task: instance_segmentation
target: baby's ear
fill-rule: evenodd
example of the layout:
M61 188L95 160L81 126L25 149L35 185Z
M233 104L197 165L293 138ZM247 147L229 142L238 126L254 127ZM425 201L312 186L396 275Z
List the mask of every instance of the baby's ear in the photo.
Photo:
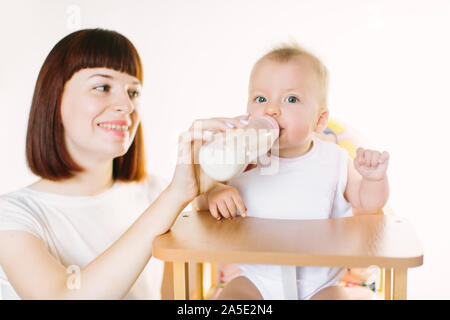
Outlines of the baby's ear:
M325 111L321 111L321 112L317 121L315 130L313 130L317 133L319 133L324 132L322 131L326 129L328 122L329 113L326 109Z

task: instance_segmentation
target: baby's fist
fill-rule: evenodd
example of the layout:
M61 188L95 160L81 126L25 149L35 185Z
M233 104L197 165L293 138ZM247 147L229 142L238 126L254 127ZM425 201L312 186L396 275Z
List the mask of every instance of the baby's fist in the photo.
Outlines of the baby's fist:
M355 168L361 175L365 179L373 181L377 181L381 180L385 178L388 165L389 157L389 153L385 151L381 153L381 152L373 150L358 148L356 151L356 157L354 160L354 164Z
M237 189L231 186L220 183L217 183L208 193L208 202L210 211L212 216L219 220L223 217L228 219L233 218L237 216L238 211L240 212L241 216L245 217L247 210L243 201Z

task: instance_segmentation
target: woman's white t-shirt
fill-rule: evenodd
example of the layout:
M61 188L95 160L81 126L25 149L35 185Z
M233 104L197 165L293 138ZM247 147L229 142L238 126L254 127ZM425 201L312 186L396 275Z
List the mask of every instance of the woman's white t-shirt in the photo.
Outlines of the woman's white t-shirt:
M0 196L0 230L19 230L28 232L43 241L51 255L61 263L68 271L68 279L72 270L82 269L113 244L137 219L159 195L165 186L165 182L160 178L154 175L150 175L142 182L115 182L111 188L100 194L93 196L70 196L38 191L26 187L10 193ZM164 266L163 262L152 257L131 289L124 299L161 299L161 288ZM0 264L0 296L4 299L20 299L8 279Z
M314 139L312 149L305 154L297 158L279 158L272 156L265 159L266 166L261 165L261 158L256 168L248 171L233 179L229 183L239 191L241 197L247 208L247 216L271 219L296 219L301 220L339 218L353 216L353 208L345 198L344 193L347 183L347 165L349 157L347 151L335 144L318 139ZM342 268L305 266L296 268L297 292L298 299L309 299L320 290L337 282L344 272ZM265 299L284 299L281 265L239 265L244 275L252 281Z

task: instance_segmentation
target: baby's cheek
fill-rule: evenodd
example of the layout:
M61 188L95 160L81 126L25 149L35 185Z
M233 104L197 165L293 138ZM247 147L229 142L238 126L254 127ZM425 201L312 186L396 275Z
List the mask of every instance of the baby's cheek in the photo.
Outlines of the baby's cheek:
M296 139L294 140L300 139L307 135L308 130L307 127L300 124L292 124L289 128L289 138L292 139Z

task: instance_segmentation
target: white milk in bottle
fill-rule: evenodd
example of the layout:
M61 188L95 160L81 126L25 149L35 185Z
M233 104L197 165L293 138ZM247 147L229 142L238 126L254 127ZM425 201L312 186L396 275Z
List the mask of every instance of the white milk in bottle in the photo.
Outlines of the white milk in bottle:
M202 170L211 178L217 181L226 181L238 175L244 171L248 164L255 161L260 156L268 152L278 137L279 133L279 127L277 122L274 118L267 116L250 117L248 126L243 129L228 130L225 132L216 133L211 140L202 146L199 153L199 163Z

